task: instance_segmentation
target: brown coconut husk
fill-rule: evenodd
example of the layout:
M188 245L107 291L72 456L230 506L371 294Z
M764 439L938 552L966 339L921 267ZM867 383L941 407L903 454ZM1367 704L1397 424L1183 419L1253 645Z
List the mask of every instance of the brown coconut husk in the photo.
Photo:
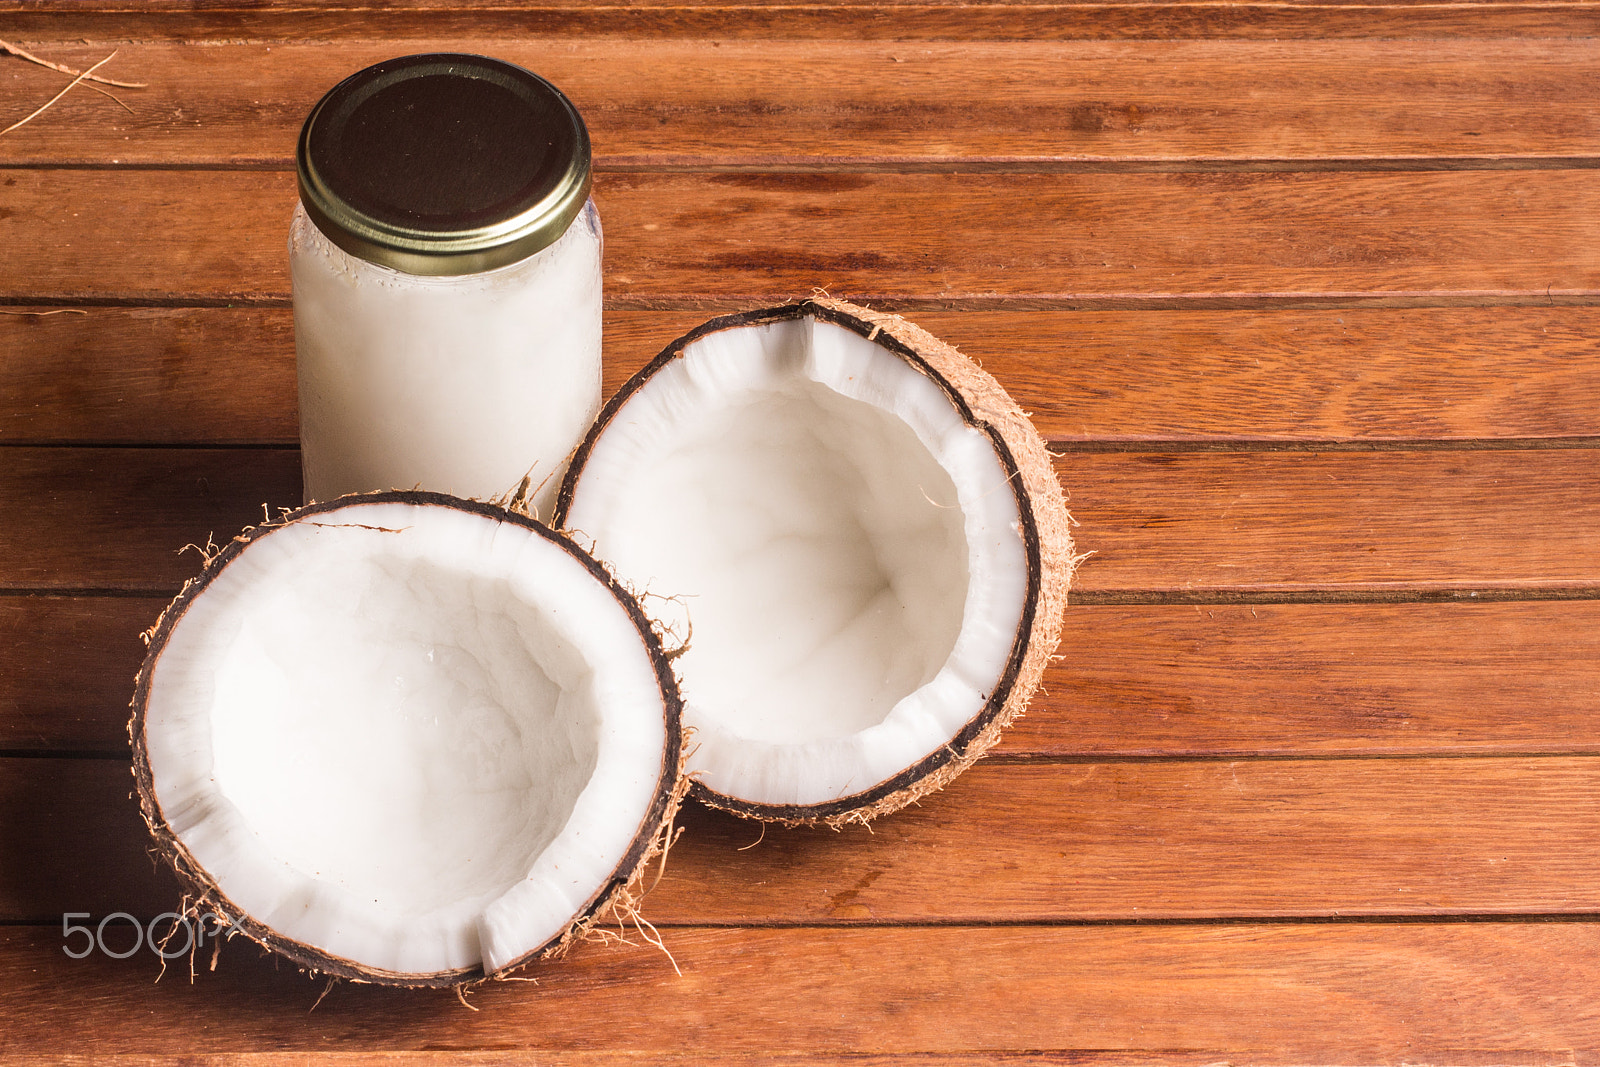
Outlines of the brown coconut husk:
M132 770L143 818L153 838L155 853L175 871L184 889L181 915L193 919L216 912L261 946L292 961L305 974L357 982L421 988L469 987L487 980L503 979L534 961L560 957L576 942L591 938L596 924L624 918L644 930L637 908L647 867L670 848L676 814L690 785L683 772L686 738L681 723L682 704L672 667L651 622L636 601L608 570L569 538L523 515L492 504L421 491L397 491L363 494L306 506L245 530L219 549L210 545L200 550L206 561L199 575L188 580L145 637L150 650L137 676L128 729L133 757ZM651 658L665 703L666 743L654 798L614 876L579 909L564 932L491 975L479 967L425 974L393 973L337 956L281 934L255 919L230 900L169 826L154 787L145 732L151 674L175 625L216 576L252 543L295 523L319 524L319 518L347 504L358 502L448 506L530 529L573 556L610 591L632 619Z
M726 796L696 781L690 793L704 804L745 817L792 826L865 824L944 787L993 747L1006 727L1025 712L1059 643L1072 576L1082 557L1075 556L1066 496L1056 476L1048 449L1025 413L994 378L958 350L901 317L819 295L803 301L715 318L675 341L635 375L608 402L573 457L557 499L553 523L563 527L581 472L596 441L629 398L662 368L681 357L686 346L713 332L811 316L849 329L902 358L940 386L966 422L987 435L1003 468L1009 472L1022 527L1028 573L1025 606L1006 667L985 705L946 745L885 781L859 793L819 805L772 805Z

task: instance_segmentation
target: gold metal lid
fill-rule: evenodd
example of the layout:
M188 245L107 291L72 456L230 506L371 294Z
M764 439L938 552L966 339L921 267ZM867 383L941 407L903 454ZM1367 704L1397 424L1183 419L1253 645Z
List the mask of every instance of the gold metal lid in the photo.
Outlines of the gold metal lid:
M439 53L399 57L367 68L337 85L313 108L302 129L296 156L301 200L309 216L332 242L361 259L416 275L460 275L488 270L523 259L557 241L583 208L591 187L590 141L578 110L554 86L522 67L483 56Z

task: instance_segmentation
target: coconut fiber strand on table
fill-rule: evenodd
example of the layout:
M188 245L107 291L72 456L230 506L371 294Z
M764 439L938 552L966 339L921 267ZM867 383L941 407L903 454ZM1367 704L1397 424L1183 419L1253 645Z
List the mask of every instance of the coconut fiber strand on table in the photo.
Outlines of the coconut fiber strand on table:
M0 0L0 41L62 67L145 86L79 85L0 139L0 980L0 1059L405 1064L1585 1063L1600 1057L1600 323L1600 3L698 3L235 3ZM412 991L314 980L241 939L164 963L152 945L181 903L131 797L128 707L147 629L202 561L183 545L217 543L301 498L287 254L298 124L333 82L381 58L423 51L478 51L531 67L565 90L589 122L605 244L605 393L713 315L828 295L903 315L980 363L1031 416L1066 491L1081 552L1060 648L1029 708L985 758L942 791L866 827L780 829L686 803L665 869L639 906L671 957L626 925L627 944L583 944L523 982ZM76 77L0 53L0 129L37 111Z

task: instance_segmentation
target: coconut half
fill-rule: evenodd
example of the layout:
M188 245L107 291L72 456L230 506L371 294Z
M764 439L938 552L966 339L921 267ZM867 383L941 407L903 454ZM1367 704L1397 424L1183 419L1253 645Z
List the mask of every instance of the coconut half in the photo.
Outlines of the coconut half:
M637 604L583 549L531 520L489 505L411 491L376 494L309 506L228 543L161 616L138 680L130 728L138 794L159 849L188 885L195 915L216 911L264 945L316 972L397 985L443 986L499 973L564 947L628 888L659 844L678 801L681 739L679 698L664 652Z
M673 343L613 397L576 453L559 495L555 522L583 540L640 594L660 625L688 638L677 665L692 739L688 767L701 800L743 815L789 823L866 821L943 785L994 744L1002 728L1025 708L1057 644L1074 558L1064 497L1041 438L997 382L960 353L902 319L831 300L819 299L716 319Z

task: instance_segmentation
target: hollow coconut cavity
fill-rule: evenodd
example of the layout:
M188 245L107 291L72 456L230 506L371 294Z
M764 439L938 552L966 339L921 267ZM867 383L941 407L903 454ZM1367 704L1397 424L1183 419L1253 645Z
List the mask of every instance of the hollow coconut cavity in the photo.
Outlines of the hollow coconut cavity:
M218 911L258 941L316 972L398 985L449 985L499 973L564 947L628 888L659 845L680 797L680 709L670 667L638 604L582 549L544 527L493 506L415 492L375 494L306 507L269 526L248 531L216 555L162 615L138 681L130 729L139 797L158 846L188 884L198 911Z
M1026 706L1057 643L1074 558L1064 497L1043 443L1021 410L991 377L951 347L898 317L820 299L713 320L670 346L611 399L577 452L560 493L555 522L573 532L638 592L660 625L688 638L677 665L692 739L688 767L700 799L739 814L788 823L867 821L941 786L980 756Z

